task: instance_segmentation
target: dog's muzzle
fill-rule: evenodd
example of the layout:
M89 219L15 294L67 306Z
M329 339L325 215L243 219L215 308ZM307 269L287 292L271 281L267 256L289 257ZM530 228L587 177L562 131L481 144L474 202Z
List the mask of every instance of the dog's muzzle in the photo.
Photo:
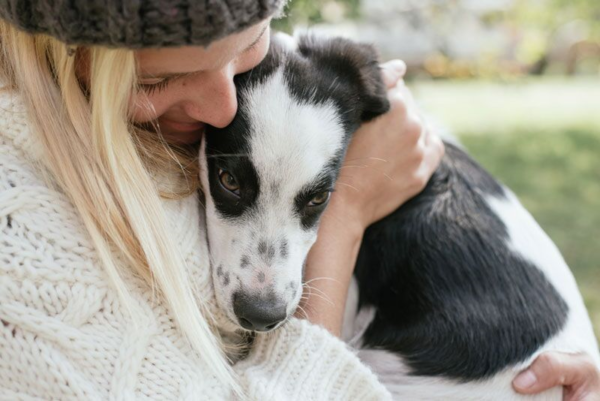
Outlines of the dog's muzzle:
M277 298L273 293L261 294L250 294L240 291L233 294L233 302L234 312L241 326L247 330L258 331L269 331L277 327L277 325L286 319L287 315L286 308L286 304Z

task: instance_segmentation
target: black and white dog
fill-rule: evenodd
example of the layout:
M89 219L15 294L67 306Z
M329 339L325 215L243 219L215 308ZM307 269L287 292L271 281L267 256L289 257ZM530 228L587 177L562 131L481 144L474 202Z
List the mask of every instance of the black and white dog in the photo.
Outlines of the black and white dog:
M597 343L584 305L573 277L556 247L512 194L455 145L447 144L445 157L424 191L386 218L370 227L365 234L355 270L356 286L349 296L344 331L346 338L396 397L408 399L443 399L504 400L518 398L510 384L515 375L542 351L587 352L600 365ZM201 152L202 182L206 190L207 224L217 300L235 327L253 331L273 330L295 311L302 293L302 274L306 255L316 239L317 226L335 184L350 138L361 123L385 113L389 106L373 47L339 39L321 39L305 36L295 40L275 37L264 63L237 78L239 113L226 129L209 128ZM561 399L563 393L557 388L535 399Z

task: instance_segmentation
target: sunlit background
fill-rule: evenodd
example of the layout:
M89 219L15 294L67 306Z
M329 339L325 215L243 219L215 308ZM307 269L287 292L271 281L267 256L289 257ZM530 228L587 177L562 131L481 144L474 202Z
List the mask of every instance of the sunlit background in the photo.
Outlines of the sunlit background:
M453 130L478 161L513 190L559 247L576 276L597 332L600 337L600 0L291 0L286 18L275 22L275 28L289 32L295 28L317 27L321 30L376 44L383 59L402 58L409 66L408 82L423 108Z

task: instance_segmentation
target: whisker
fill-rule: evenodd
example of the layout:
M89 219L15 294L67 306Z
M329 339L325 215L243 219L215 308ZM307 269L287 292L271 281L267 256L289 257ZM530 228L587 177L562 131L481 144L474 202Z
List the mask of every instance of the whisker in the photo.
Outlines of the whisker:
M378 169L372 166L370 166L374 171L378 172L388 179L389 181L393 181L393 179L386 173L381 170Z
M325 292L313 286L306 284L303 285L303 286L312 290L318 291L321 294L326 296ZM331 281L333 281L337 283L340 283L337 281L332 279Z
M366 159L369 159L367 160L380 161L386 163L388 162L388 160L380 158L374 157L370 157Z
M334 303L330 298L325 295L322 295L317 293L313 293L312 290L317 290L316 288L308 286L305 287L311 291L309 293L309 297L314 295L322 299L332 305L334 305ZM322 291L321 292L322 294Z
M352 189L358 193L360 193L360 190L357 188L349 184L346 184L338 181L337 183L338 185L342 185L348 187Z
M319 289L317 289L313 287L312 286L310 296L315 296L320 298L328 302L329 304L334 305L334 303L323 291L319 291L320 293L315 292L314 294L312 291L313 290L317 291Z
M381 173L384 177L385 176L388 180L393 181L393 180L388 174L377 168L371 165L361 165L363 166L355 165L346 165L341 168L341 169L346 168L370 168L377 172ZM342 178L342 175L340 175L340 178Z
M337 82L339 77L335 77L335 78L332 82L329 88L330 93L334 88L338 88L336 87L340 85L335 85L339 82Z
M346 168L366 168L369 166L365 165L343 165L340 169L340 170Z
M369 160L385 162L387 163L388 162L387 160L375 157L363 157L365 158L361 158L349 159L345 160L345 163L357 161L362 160Z
M316 293L312 293L309 295L316 297L317 297L325 301L329 304L333 306L336 304L330 299L326 297Z
M297 306L297 307L304 316L305 319L308 319L309 318L307 313L305 309L300 305Z
M303 283L303 285L307 285L315 281L322 280L328 280L333 281L339 283L339 281L334 279L330 277L317 277Z

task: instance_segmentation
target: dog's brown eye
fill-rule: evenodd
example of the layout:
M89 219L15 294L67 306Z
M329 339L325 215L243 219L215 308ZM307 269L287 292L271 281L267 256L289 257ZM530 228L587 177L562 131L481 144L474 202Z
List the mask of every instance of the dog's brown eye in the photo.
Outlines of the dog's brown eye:
M240 186L235 177L230 173L224 170L220 170L219 173L219 179L223 187L229 191L237 195L239 195Z
M328 201L330 196L330 191L325 191L318 194L312 198L308 204L308 206L318 206L322 205Z

